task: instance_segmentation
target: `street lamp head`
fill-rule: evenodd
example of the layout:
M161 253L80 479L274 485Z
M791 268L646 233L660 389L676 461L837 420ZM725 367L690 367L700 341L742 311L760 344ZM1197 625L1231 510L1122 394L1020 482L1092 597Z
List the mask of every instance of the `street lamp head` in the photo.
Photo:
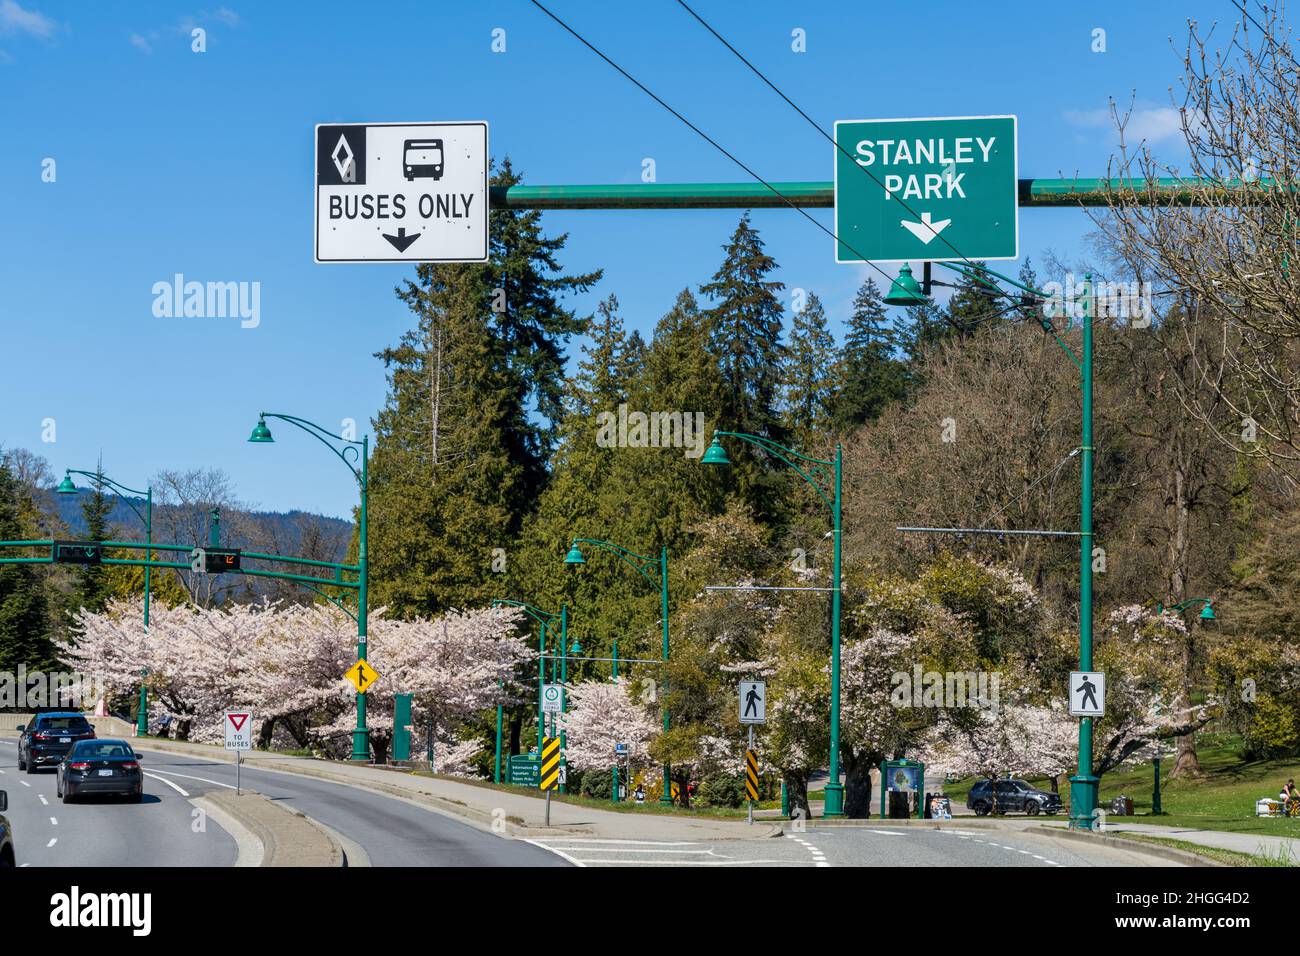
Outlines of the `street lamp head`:
M569 653L572 654L580 654L582 650L579 640L576 638L572 641Z
M259 421L252 431L248 440L249 442L264 443L268 443L274 441L270 431L265 422L264 417L259 417Z
M581 551L575 542L569 550L564 560L565 564L576 565L586 564L585 559Z
M78 490L67 472L55 491L59 494L76 494Z
M701 459L702 463L713 465L731 465L725 449L720 442L719 438L715 436L711 444Z
M1200 614L1200 619L1203 621L1212 621L1217 620L1212 606L1212 602L1207 601L1204 606Z
M910 265L904 264L900 269L898 277L892 282L888 293L883 300L886 305L897 306L913 306L926 304L927 300L919 284L913 276Z

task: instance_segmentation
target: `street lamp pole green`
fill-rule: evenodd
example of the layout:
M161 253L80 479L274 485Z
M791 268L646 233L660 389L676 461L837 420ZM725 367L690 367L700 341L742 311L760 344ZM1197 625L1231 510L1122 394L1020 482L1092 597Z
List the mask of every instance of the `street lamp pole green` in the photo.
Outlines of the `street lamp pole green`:
M529 603L511 599L493 599L491 603L492 607L509 606L519 608L539 623L539 641L537 711L537 750L540 758L545 730L542 690L545 681L546 635L548 625L554 628L557 622L560 628L562 645L567 646L567 604L562 604L558 615L547 612ZM498 741L500 738L500 726L498 726Z
M122 499L143 522L146 530L146 546L152 545L152 489L150 484L144 491L132 489L114 481L101 473L69 468L57 488L58 494L76 494L77 490L71 478L72 473L92 478L97 484L108 486L117 492ZM146 736L148 727L148 696L146 683L147 671L141 671L136 734L140 737ZM151 566L147 562L144 571L143 630L148 632L151 598ZM122 493L130 495L144 495L146 502L144 515ZM146 547L146 562L152 561L152 548Z
M1081 454L1080 587L1080 671L1091 671L1093 666L1093 460L1093 329L1095 308L1091 273L1085 276L1083 292L1079 299L1082 316L1082 355L1078 355L1061 339L1046 316L1040 317L1040 323L1080 371L1082 395ZM1092 772L1093 718L1085 717L1080 720L1078 740L1078 773L1071 778L1070 827L1090 830L1093 825L1093 812L1097 804L1098 779ZM1044 302L1061 301L1060 297L1053 296L982 266L965 267L955 263L941 263L994 295L1004 293L988 279L994 277ZM906 265L882 301L889 305L920 305L928 302L930 279L923 288L914 278Z
M660 592L662 635L662 661L669 662L670 646L669 618L668 549L662 546L658 561L651 557L638 554L620 546L601 539L575 538L564 560L568 565L581 565L587 563L578 545L588 544L614 554L632 567L650 583L658 586ZM667 679L666 674L658 689L662 702L662 724L665 734L670 730L670 717L667 700ZM671 787L671 765L666 762L663 767L663 790L659 802L664 805L673 803ZM658 582L650 571L658 565Z
M831 694L829 779L824 791L824 817L839 817L844 815L843 803L844 789L840 780L841 662L842 504L842 446L837 443L834 461L814 458L757 435L716 430L711 445L700 461L705 464L731 465L720 439L724 437L734 438L759 447L787 465L800 475L832 512L833 558L831 596Z
M322 427L304 419L288 415L262 411L248 441L255 443L269 443L274 441L266 422L269 417L289 423L317 439L343 462L358 483L360 492L358 563L359 569L357 623L359 660L367 657L368 581L368 435L359 440L334 435ZM351 760L364 762L369 760L370 752L366 719L366 695L359 691L356 695L356 725L354 730Z

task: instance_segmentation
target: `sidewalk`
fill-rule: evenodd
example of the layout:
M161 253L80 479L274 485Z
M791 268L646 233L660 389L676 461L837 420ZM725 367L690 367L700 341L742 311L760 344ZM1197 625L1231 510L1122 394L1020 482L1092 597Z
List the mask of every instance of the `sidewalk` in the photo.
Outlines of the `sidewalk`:
M1147 824L1118 823L1112 818L1107 818L1104 832L1108 835L1122 836L1127 833L1144 834L1183 841L1209 847L1256 855L1268 854L1276 856L1288 853L1293 865L1300 865L1300 839L1259 834L1252 834Z
M247 752L242 760L249 769L295 773L359 787L419 803L432 810L456 817L476 826L520 838L581 834L593 837L669 841L681 840L704 841L761 839L780 835L780 825L774 822L749 825L744 822L638 812L608 811L552 800L550 828L545 827L545 799L446 779L421 776L375 767L255 751ZM220 747L152 738L132 739L132 744L137 750L180 754L233 763L233 756Z

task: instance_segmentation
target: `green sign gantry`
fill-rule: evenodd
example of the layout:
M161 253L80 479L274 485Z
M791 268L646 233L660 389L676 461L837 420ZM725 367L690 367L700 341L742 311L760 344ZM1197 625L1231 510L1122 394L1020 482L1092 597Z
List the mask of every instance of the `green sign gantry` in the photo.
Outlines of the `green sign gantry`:
M1018 214L1017 123L1015 115L916 119L846 120L835 122L835 221L837 262L971 261L1013 259L1018 257Z

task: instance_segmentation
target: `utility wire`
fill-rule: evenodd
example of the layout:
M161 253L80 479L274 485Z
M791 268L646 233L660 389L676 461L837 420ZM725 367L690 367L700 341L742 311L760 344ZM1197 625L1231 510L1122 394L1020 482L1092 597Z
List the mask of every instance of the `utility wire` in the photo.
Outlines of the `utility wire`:
M544 13L571 35L662 107L784 202L835 241L839 242L883 276L886 281L893 284L894 278L851 246L848 242L839 238L836 233L793 202L776 188L666 102L581 35L562 19L537 0L529 0L532 4Z

